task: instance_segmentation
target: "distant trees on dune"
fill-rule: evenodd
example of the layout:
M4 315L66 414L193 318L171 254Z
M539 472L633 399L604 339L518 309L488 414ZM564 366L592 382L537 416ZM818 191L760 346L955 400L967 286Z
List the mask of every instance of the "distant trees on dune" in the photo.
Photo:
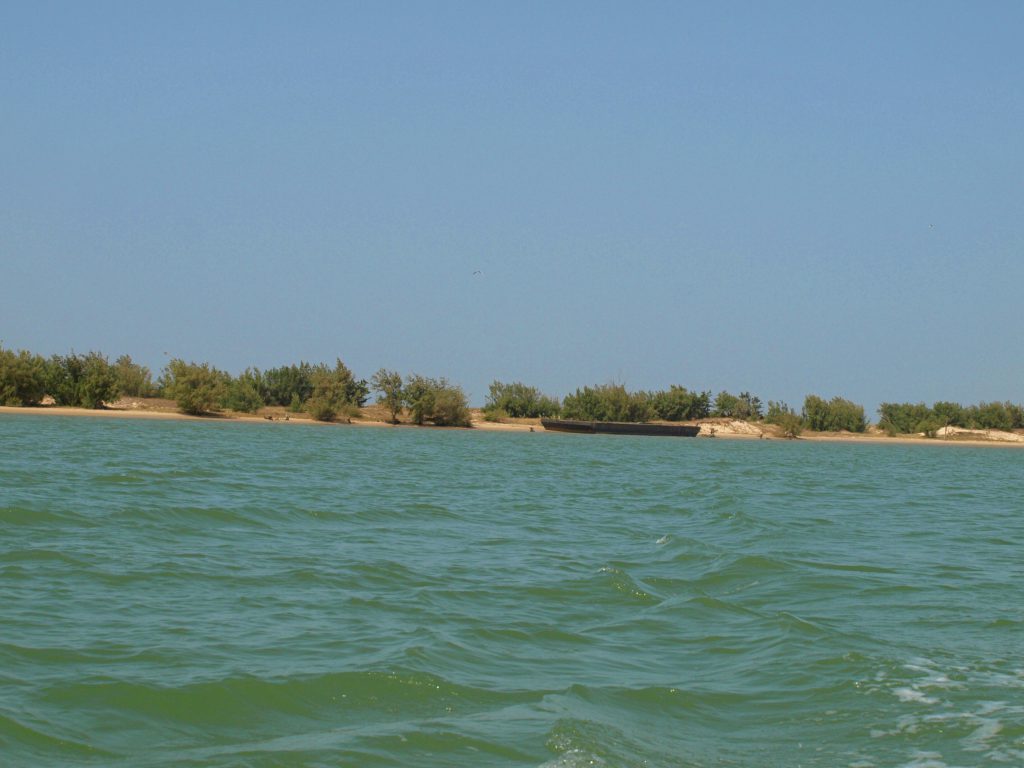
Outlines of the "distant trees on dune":
M1024 429L1024 406L1007 402L983 402L976 405L963 406L955 402L937 401L930 408L923 403L883 403L878 410L880 416L879 427L891 435L923 432L930 435L945 427L957 427L969 429L984 429L1005 430Z
M254 414L266 406L282 407L322 421L351 418L367 403L372 393L392 424L402 417L417 425L470 426L470 413L466 393L447 379L380 369L368 381L357 377L339 358L333 364L301 362L265 370L249 367L235 377L209 364L172 359L154 383L150 370L124 354L112 363L100 352L43 357L26 350L0 349L0 405L37 406L49 395L56 404L98 409L122 396L171 398L183 413L200 415L223 410ZM676 383L661 391L631 391L619 382L580 387L560 400L522 382L494 381L490 385L483 411L485 419L556 417L589 421L692 421L713 417L757 421L778 426L785 435L795 437L803 430L864 432L869 424L862 406L844 398L807 395L799 413L782 401L763 401L746 390L736 395L724 390L713 396L710 391L692 391ZM1007 402L984 402L968 406L940 400L929 407L923 403L883 403L879 408L879 427L891 435L922 432L931 436L944 427L1003 430L1024 429L1024 406Z
M38 405L46 395L46 385L45 360L41 357L24 350L17 352L0 348L0 404L11 406L29 406Z
M808 395L805 399L802 415L803 425L808 429L816 431L836 431L865 432L867 423L863 406L857 404L840 397L833 397L829 402L816 395Z
M561 408L557 399L544 395L537 389L519 382L505 383L495 381L490 385L487 400L483 409L485 414L495 418L509 417L516 418L532 418L557 416Z

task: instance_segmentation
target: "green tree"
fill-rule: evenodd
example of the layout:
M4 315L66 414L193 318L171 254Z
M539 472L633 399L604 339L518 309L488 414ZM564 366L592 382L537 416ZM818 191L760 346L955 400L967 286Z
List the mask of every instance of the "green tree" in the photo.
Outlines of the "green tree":
M370 389L365 381L355 379L351 370L338 358L333 370L325 365L315 366L312 375L313 390L305 406L313 418L322 421L331 421L342 411L353 413L364 404Z
M1024 406L1007 402L1006 405L1007 410L1011 418L1012 428L1015 429L1024 429Z
M409 409L412 421L420 426L429 421L438 426L470 426L470 417L467 398L461 388L451 384L444 378L431 378L416 374L407 377L404 389L405 402Z
M221 404L225 407L235 411L247 413L255 413L265 405L261 395L262 377L258 369L248 368L237 377L226 382L225 391Z
M429 419L433 412L438 381L418 374L410 374L406 379L404 390L404 402L409 409L412 422L418 425L422 425Z
M760 420L762 417L762 403L759 397L753 395L748 392L741 392L738 397L737 412L737 417L742 419L751 420Z
M809 429L817 431L840 431L861 432L865 431L867 424L862 406L837 396L827 401L815 395L808 395L805 399L803 411L803 423Z
M740 399L726 391L722 391L715 397L713 411L713 415L717 417L739 418Z
M978 404L975 417L977 426L982 429L990 429L1008 431L1014 429L1014 420L1012 412L1007 407L1008 403L994 402L983 402Z
M398 416L402 409L404 400L403 379L400 373L380 368L371 378L372 391L380 392L377 402L385 406L390 415L390 421L394 424L398 423Z
M114 363L114 368L117 381L117 387L120 394L131 397L149 397L155 394L150 369L135 363L129 355L121 355Z
M931 409L923 403L914 404L908 403L883 403L877 408L880 417L878 426L890 434L907 434L919 432L935 431L938 427L933 426L933 423L939 421Z
M710 392L690 392L684 387L676 385L671 385L669 390L656 392L650 397L651 406L657 418L668 421L676 421L693 420L705 418L710 414Z
M199 364L186 362L176 357L169 362L162 375L162 388L166 395L175 400L180 410L185 414L201 415L217 409L225 394L225 379L223 373L206 363Z
M785 416L791 415L795 415L792 408L782 401L775 401L769 400L767 411L764 418L765 421L772 424L779 424L781 419Z
M799 437L802 432L802 419L793 412L779 414L774 422L777 425L781 428L783 436L792 439Z
M467 397L460 387L446 383L436 392L434 399L434 408L431 420L435 426L447 426L470 427L470 416Z
M557 416L561 407L556 399L544 395L537 389L519 382L505 383L494 381L490 386L487 400L483 409L485 413L504 412L511 418L531 418Z
M15 406L29 406L38 405L46 394L47 364L44 358L24 350L16 352L0 347L0 405Z
M740 396L735 396L726 391L722 391L715 398L713 415L718 416L746 420L757 420L761 418L763 407L760 398L748 392L741 392Z
M297 397L300 406L312 395L314 366L304 361L297 365L284 366L267 370L261 375L261 386L260 395L267 405L291 406Z
M58 405L77 406L94 409L103 407L104 403L116 400L119 393L117 373L114 367L110 365L106 357L97 352L91 352L85 355L70 354L65 356L54 355L48 362L46 368L47 390Z
M622 384L605 384L592 387L585 387L564 398L562 409L562 417L569 419L595 421L646 422L655 414L652 404L652 397L646 392L630 393Z
M963 406L958 403L945 401L936 401L932 407L932 414L937 421L941 422L941 426L949 426L964 427L968 424L965 419L965 414Z

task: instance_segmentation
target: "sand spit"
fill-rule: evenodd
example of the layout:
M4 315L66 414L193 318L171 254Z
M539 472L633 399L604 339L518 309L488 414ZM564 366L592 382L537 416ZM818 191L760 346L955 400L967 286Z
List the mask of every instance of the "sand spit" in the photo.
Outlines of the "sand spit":
M0 415L70 416L104 418L197 421L211 423L272 423L284 425L303 424L335 428L339 423L316 422L304 413L292 413L281 407L266 407L256 414L226 412L202 416L191 416L178 412L173 401L154 398L124 398L102 409L95 410L49 405L33 407L0 406ZM867 433L825 433L805 432L796 440L807 442L843 442L847 443L1008 447L1024 447L1024 434L994 430L970 430L953 427L938 430L937 438L927 438L922 434L891 437L872 427ZM731 419L713 418L698 421L701 428L698 438L787 441L776 426ZM539 419L505 419L499 422L485 421L481 409L471 409L471 427L480 431L536 433L545 434ZM401 429L420 428L407 423L393 425L387 422L388 415L381 406L371 405L362 409L360 414L341 426Z

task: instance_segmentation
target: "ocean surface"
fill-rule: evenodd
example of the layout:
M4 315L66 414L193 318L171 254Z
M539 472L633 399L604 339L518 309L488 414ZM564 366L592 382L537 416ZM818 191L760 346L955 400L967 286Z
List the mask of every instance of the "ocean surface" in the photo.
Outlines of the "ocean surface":
M1024 766L1024 452L1015 449L589 436L261 424L175 422L0 415L0 766L514 766L553 768L660 766Z

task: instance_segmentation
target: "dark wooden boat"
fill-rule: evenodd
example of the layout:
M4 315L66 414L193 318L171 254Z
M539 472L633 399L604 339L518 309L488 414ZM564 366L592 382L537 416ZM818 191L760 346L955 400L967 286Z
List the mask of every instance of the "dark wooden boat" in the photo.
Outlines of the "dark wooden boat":
M541 423L545 430L592 434L608 434L631 435L693 437L699 433L701 427L692 425L634 423L571 420L542 418Z

